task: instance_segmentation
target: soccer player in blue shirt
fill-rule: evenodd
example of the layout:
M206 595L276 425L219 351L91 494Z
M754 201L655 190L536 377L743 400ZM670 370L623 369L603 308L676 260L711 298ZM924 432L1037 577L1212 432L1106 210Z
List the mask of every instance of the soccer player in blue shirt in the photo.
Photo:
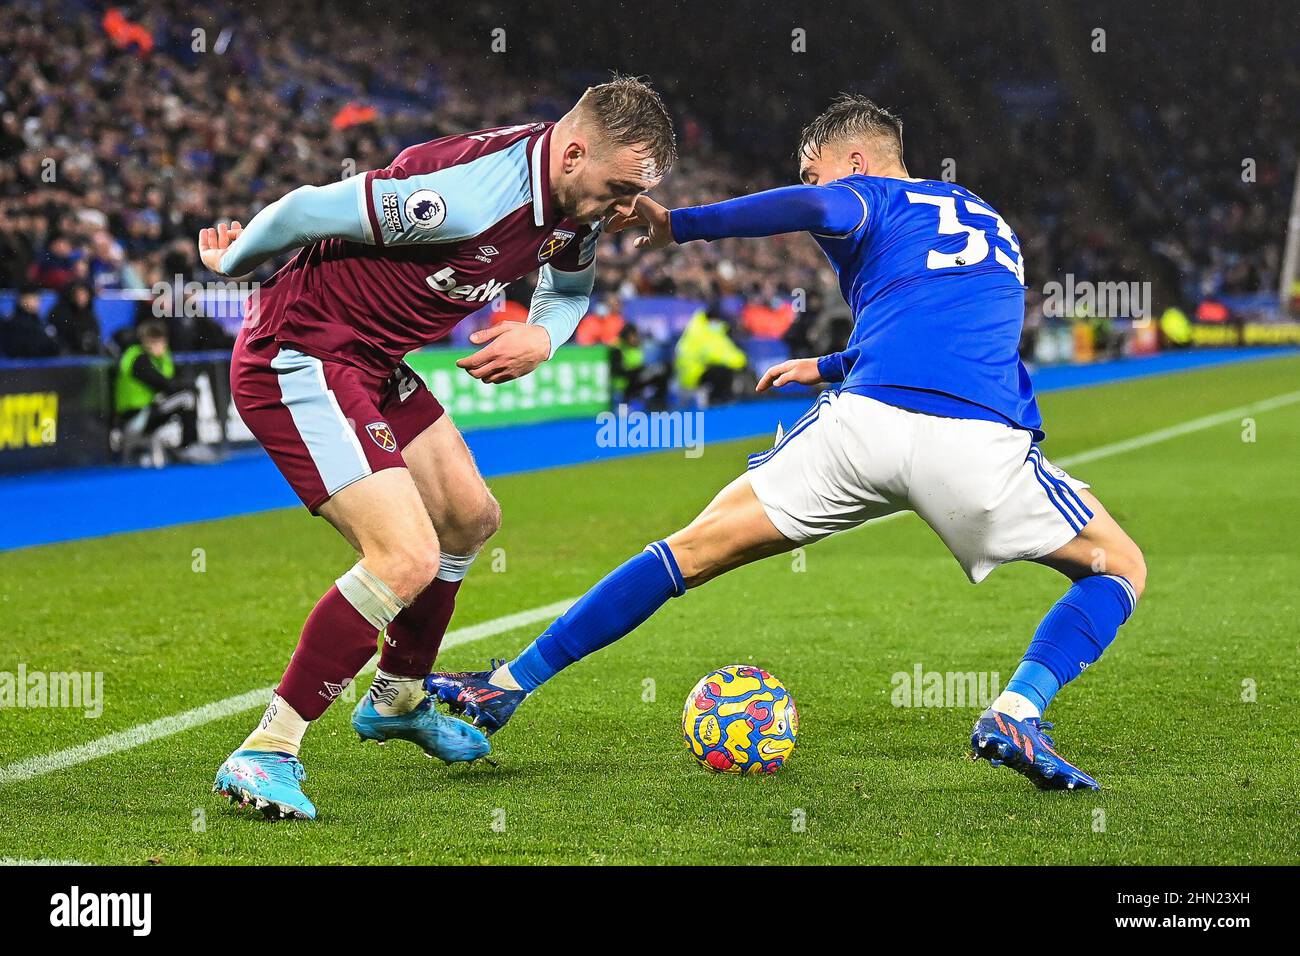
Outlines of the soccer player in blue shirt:
M727 571L895 512L913 510L937 532L975 584L1004 562L1029 559L1064 573L1071 586L1043 618L1006 689L978 719L970 741L975 756L1017 770L1043 789L1099 788L1095 780L1057 754L1041 715L1058 690L1097 660L1130 616L1146 583L1143 553L1083 484L1049 462L1038 447L1045 433L1031 383L1017 352L1025 304L1023 267L1017 235L993 208L959 184L910 178L903 162L901 121L863 96L843 95L804 130L798 151L801 185L671 212L642 196L633 219L648 231L635 242L643 250L700 240L809 231L829 258L857 320L846 351L779 363L762 376L758 391L789 384L828 385L811 409L716 497L693 522L612 571L515 659L488 672L430 675L429 689L490 733L501 728L525 697L559 670L630 632L669 600Z

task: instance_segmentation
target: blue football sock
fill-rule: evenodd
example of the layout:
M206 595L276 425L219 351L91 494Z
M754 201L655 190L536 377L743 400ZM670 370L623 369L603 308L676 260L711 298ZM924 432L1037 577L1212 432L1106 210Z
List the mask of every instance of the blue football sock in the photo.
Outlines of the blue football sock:
M1097 575L1077 581L1049 611L1038 627L1021 663L1006 686L1007 691L1020 694L1033 702L1041 714L1060 688L1078 676L1088 666L1096 661L1115 638L1119 627L1129 618L1135 607L1136 595L1128 581L1118 575Z
M567 666L628 634L646 620L669 599L685 593L685 584L672 552L663 541L658 541L610 573L589 591L509 664L510 673L523 690L530 692Z
M1061 686L1051 671L1038 662L1030 660L1022 660L1006 686L1005 691L1021 694L1035 706L1040 714L1044 713L1047 705Z

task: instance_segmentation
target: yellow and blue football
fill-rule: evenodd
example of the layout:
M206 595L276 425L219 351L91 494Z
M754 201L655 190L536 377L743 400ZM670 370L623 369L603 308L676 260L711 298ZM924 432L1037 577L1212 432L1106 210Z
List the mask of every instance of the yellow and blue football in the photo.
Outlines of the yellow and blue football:
M794 750L799 720L795 702L782 682L761 668L745 665L730 665L713 671L700 680L686 700L683 715L683 729L686 745L696 760L705 768L720 773L750 774L775 773Z

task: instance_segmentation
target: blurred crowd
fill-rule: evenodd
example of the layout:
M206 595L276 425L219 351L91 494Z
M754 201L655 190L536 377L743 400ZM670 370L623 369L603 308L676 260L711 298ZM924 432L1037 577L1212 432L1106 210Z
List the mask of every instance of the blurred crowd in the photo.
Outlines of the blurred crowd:
M1063 57L1049 12L1007 4L968 17L954 0L889 8L827 3L825 18L800 26L702 9L688 30L668 16L637 21L638 44L659 46L665 54L648 60L622 42L629 26L613 15L574 25L564 0L536 0L525 15L478 2L437 12L309 0L237 4L158 0L114 6L82 0L10 0L0 8L0 288L58 292L61 322L45 321L44 333L60 353L90 348L84 303L102 290L152 286L176 275L204 279L193 245L200 226L251 214L302 183L321 183L387 164L405 145L453 132L561 115L584 86L606 76L581 65L594 62L652 76L677 120L683 160L655 195L671 206L709 201L793 181L797 131L836 87L867 91L904 117L907 160L914 176L956 178L995 205L1023 239L1030 293L1068 271L1080 279L1157 281L1166 300L1275 289L1297 147L1300 88L1294 33L1259 24L1249 38L1233 38L1234 20L1215 26L1217 54L1208 50L1204 32L1115 27L1104 55L1091 52L1084 23L1075 58ZM643 256L631 254L629 236L608 237L600 258L600 307L611 312L629 295L676 294L712 303L738 297L767 306L785 302L796 288L816 302L835 303L834 278L812 240L802 234L759 241L725 241ZM744 71L715 52L720 34L750 59ZM1117 0L1098 0L1098 22L1125 10ZM502 34L507 56L492 47L494 28L529 21ZM858 38L851 57L836 47L837 33ZM822 328L801 316L789 336Z

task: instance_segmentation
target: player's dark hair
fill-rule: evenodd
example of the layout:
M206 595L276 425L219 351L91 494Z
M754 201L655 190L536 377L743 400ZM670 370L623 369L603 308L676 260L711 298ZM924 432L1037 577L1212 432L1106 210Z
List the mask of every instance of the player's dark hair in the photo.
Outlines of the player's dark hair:
M646 149L661 177L677 160L676 140L671 118L659 94L644 79L615 74L611 80L588 89L579 102L579 106L595 121L605 139L618 146L638 146Z
M805 155L817 155L827 143L848 139L865 138L877 139L885 143L887 150L896 154L899 164L903 163L902 120L862 94L840 93L824 112L807 125L802 132L796 153L796 160L801 162Z

